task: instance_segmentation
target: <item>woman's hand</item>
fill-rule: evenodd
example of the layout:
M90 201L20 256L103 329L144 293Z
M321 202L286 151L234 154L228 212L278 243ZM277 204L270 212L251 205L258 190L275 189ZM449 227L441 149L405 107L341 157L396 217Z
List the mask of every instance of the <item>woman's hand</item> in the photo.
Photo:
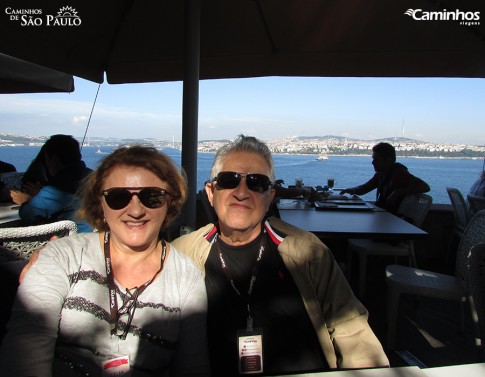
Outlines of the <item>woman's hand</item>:
M21 205L30 200L32 196L27 193L23 192L19 190L11 190L10 193L10 195L14 203L18 205Z

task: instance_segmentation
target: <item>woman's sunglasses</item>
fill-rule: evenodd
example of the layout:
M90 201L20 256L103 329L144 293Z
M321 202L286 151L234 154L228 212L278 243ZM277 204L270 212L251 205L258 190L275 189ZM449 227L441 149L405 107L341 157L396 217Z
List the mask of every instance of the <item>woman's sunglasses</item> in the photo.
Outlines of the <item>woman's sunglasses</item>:
M112 209L117 210L125 208L130 202L133 196L137 196L141 203L148 208L153 209L162 207L171 196L165 189L154 187L115 187L103 191L102 194L105 198L107 205ZM129 190L140 190L136 192L132 192Z
M233 189L237 187L240 183L242 178L244 178L247 186L250 190L261 193L266 192L271 185L271 182L268 176L261 174L254 173L248 174L243 174L235 172L225 171L227 172L221 172L212 180L217 183L218 187L225 189Z

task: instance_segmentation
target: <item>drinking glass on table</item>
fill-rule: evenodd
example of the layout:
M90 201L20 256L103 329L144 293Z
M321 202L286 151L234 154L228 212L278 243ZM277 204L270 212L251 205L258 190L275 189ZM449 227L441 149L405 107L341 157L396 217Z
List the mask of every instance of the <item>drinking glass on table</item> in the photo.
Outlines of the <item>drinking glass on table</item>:
M327 178L327 187L329 188L329 192L332 193L333 193L333 189L335 181L335 179L333 178Z

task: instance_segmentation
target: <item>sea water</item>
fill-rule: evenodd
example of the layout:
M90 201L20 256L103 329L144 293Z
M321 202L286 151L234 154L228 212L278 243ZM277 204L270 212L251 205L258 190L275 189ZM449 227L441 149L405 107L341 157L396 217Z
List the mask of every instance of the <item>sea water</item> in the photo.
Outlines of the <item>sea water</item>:
M312 155L284 155L274 154L274 158L276 179L283 179L286 185L294 185L296 178L302 178L305 186L325 186L328 178L335 178L335 188L341 188L352 187L363 183L370 179L374 173L370 156L329 156L329 160L318 160ZM479 177L483 168L483 161L470 159L398 158L398 162L406 165L411 173L426 181L431 186L431 194L434 203L450 203L446 190L446 186L457 187L465 196L471 186ZM1 146L0 151L0 160L14 164L19 172L24 171L39 152L40 147L28 146ZM201 189L209 178L210 170L215 153L198 153L197 182L197 190ZM99 161L111 151L111 147L97 147L85 146L82 150L83 159L90 168L95 169ZM176 149L162 149L180 166L181 156L180 151ZM364 196L364 199L371 200L375 199L375 191Z

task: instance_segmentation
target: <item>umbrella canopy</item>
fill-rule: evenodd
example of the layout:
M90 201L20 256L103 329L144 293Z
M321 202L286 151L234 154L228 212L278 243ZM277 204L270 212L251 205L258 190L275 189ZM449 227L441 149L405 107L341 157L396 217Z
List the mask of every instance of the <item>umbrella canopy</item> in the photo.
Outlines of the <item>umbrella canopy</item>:
M67 5L64 0L4 0L4 12L0 16L0 51L30 61L100 83L107 77L109 84L184 80L182 163L188 174L189 197L183 213L181 228L190 231L195 224L195 186L196 176L198 79L271 76L463 77L485 77L485 32L480 18L485 7L482 0L444 0L437 2L422 0L191 0L70 0Z
M485 3L480 0L445 0L438 2L410 0L345 0L201 0L200 79L252 77L274 75L291 76L464 77L485 77L485 19ZM184 44L184 2L173 0L72 0L68 2L57 0L6 0L0 24L1 41L0 51L93 81L103 82L105 72L109 83L127 83L183 80ZM33 15L14 14L30 10Z
M28 62L0 53L0 94L15 93L33 93L56 92L74 92L74 83L73 76L68 74L44 67Z

